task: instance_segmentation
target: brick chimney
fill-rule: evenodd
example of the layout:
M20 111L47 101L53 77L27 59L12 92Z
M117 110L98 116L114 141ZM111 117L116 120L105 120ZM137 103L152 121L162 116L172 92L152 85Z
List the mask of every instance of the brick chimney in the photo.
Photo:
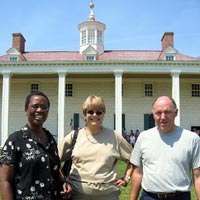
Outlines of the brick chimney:
M165 32L161 40L162 44L162 51L163 51L169 46L173 47L174 49L174 33L172 32Z
M12 36L13 36L12 43L12 47L16 48L20 53L24 53L25 49L25 44L26 40L25 39L21 33L13 33Z

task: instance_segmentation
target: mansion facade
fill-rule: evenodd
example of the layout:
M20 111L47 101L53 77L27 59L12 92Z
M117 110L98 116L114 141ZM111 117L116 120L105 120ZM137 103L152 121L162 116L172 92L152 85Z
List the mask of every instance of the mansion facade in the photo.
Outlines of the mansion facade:
M70 131L79 127L83 127L85 123L81 107L88 95L97 95L103 97L106 105L106 111L103 125L109 128L122 132L122 128L131 129L140 131L155 126L155 124L151 114L152 104L155 98L161 95L168 95L173 97L177 104L179 111L178 115L176 119L176 124L181 126L190 130L200 129L200 63L200 59L179 53L174 47L174 32L165 32L161 39L161 50L104 50L104 33L106 25L95 20L92 6L88 21L82 23L77 26L80 32L80 51L26 51L25 46L26 41L22 33L12 33L12 47L6 51L5 55L0 56L0 142L2 146L9 134L27 123L26 116L24 110L25 98L30 92L38 90L43 92L49 97L51 105L48 118L44 125L55 137L59 141Z

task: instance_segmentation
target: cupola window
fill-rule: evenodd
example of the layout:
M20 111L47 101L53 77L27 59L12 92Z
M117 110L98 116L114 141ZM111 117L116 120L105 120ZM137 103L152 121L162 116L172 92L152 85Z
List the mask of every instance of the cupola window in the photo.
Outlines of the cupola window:
M103 39L102 38L102 31L99 31L98 29L97 34L97 43L102 43Z
M90 44L94 44L95 42L95 30L89 30L88 33L88 43Z
M86 30L83 30L81 33L81 44L86 44Z

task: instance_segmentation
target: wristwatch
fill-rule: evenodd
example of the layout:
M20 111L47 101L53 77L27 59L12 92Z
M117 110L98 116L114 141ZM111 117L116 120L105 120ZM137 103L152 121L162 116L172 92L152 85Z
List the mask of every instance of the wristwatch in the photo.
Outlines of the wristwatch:
M127 180L128 180L128 183L130 181L131 177L128 175L124 175L123 178Z

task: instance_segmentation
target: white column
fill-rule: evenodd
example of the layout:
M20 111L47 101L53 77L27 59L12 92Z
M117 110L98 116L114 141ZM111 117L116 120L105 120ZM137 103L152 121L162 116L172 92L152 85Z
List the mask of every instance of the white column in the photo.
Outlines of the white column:
M8 126L9 120L9 104L10 88L10 73L8 72L9 73L5 72L7 73L3 73L3 77L2 94L2 108L1 125L1 145L2 147L9 135L9 130Z
M58 143L62 140L65 134L64 132L65 122L65 73L62 72L57 75L59 75L58 92L58 124L57 122L58 126Z
M177 105L178 110L178 114L175 120L175 124L179 126L180 126L180 81L179 79L180 71L173 71L171 72L172 80L172 97L175 101Z
M121 133L122 133L122 77L123 71L119 70L120 71L114 71L115 75L115 129Z

